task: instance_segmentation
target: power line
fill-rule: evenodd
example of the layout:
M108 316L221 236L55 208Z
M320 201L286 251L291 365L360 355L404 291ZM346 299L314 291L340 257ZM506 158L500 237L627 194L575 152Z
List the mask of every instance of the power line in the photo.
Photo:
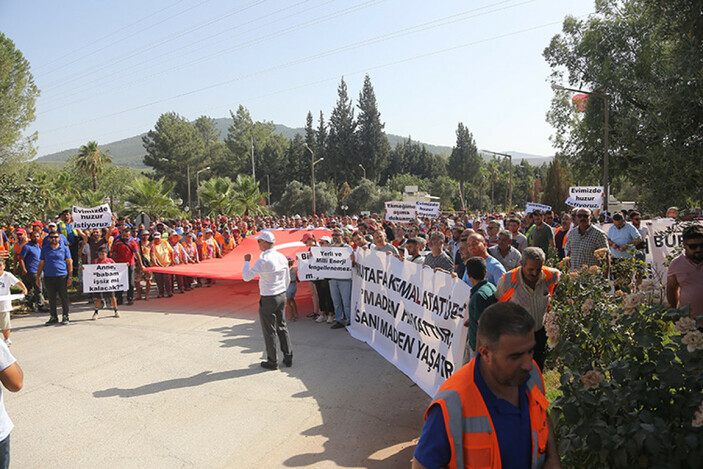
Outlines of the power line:
M364 46L374 44L458 22L465 21L477 17L534 2L536 0L527 0L520 3L505 6L486 11L480 11L493 7L510 3L511 0L504 0L481 7L468 10L382 35L369 39L330 50L241 76L176 96L179 97L196 92L202 91L265 73L322 58ZM326 20L332 17L337 17L373 3L371 1L364 4L334 13L293 26L284 30L225 49L188 63L177 66L126 84L126 86L138 83L144 80L168 73L172 73L187 66L199 63L222 55L228 52L241 49L285 34ZM90 99L89 97L79 101L70 103L39 113L39 115Z
M183 2L185 0L178 0L177 2L161 9L136 21L118 29L88 44L73 50L50 61L33 68L37 70L52 64L94 45L125 30L130 28L135 25L145 21L154 16L156 16L165 11Z
M106 64L96 67L92 67L88 70L78 72L74 78L70 79L62 79L60 83L52 87L47 88L46 91L58 88L81 79L85 77L88 73L92 74L113 66L140 54L181 37L233 15L241 12L265 2L266 0L256 0L248 5L234 10L223 16L214 18L205 23L182 32L172 37L167 38L157 42L149 47L135 50L117 59L112 60ZM96 52L106 49L117 43L130 37L130 36L113 43L100 49ZM206 0L195 6L197 7L212 0ZM80 58L68 63L71 64L83 59ZM160 24L168 20L167 19L155 24ZM192 7L186 11L196 7Z
M206 41L230 31L247 25L268 17L273 16L307 2L309 0L304 0L296 4L283 8L230 28L202 39L196 41L191 43L186 47L191 47L196 44ZM120 79L112 81L118 83L124 77L120 76L125 72L136 68L142 65L148 64L147 69L171 59L165 58L156 63L152 60L146 60L128 67L123 68L108 75L100 76L84 85L89 85L94 83L105 84L105 78L118 75ZM286 17L275 20L260 26L243 32L242 34L257 30L269 25L307 12L333 2L337 0L329 0L321 4L308 8ZM82 87L76 91L67 94L55 96L47 101L50 102L60 99L82 94L84 90ZM187 54L192 54L208 46L207 45L188 52ZM177 52L183 56L183 49L169 51L165 53ZM126 86L136 81L125 83ZM228 40L231 38L226 38L218 42ZM171 70L166 70L161 73L167 73ZM137 73L145 69L134 71ZM47 100L42 101L45 105ZM87 98L80 101L85 101Z
M337 79L341 76L345 76L357 74L398 65L404 63L410 62L480 44L533 31L555 25L561 24L561 20L524 29L454 46L389 62L368 68L360 69L355 71L343 73L339 75L290 88L246 99L241 100L244 101L263 98L291 91ZM155 101L113 113L93 118L92 119L45 131L43 133L51 133L95 121L112 117L148 107L185 96L228 83L229 82L218 84Z

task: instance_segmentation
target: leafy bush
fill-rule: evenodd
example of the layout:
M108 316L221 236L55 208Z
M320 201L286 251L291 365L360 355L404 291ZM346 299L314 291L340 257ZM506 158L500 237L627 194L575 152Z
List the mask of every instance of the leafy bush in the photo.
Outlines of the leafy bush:
M663 286L647 278L637 287L634 282L624 284L631 292L615 291L598 266L565 273L554 297L551 308L545 317L545 327L552 351L548 363L559 372L562 395L552 403L559 449L565 467L633 468L642 467L690 468L699 467L703 458L703 410L701 390L703 386L703 336L694 320L688 317L688 307L680 310L666 309Z

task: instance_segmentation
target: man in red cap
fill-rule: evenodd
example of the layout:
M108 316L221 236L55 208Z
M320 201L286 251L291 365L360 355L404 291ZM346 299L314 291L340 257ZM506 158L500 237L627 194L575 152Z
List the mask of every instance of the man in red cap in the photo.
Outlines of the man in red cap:
M15 272L17 275L21 275L19 264L19 259L23 246L27 243L28 239L26 233L26 231L22 228L18 228L15 233L15 241L13 247L13 259L15 268Z

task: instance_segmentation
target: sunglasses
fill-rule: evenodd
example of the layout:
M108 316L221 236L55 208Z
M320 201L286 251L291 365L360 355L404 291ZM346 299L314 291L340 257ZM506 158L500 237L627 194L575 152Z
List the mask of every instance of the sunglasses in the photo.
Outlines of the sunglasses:
M703 242L701 243L686 243L686 245L690 248L688 249L695 250L701 248L703 248Z
M49 236L50 239L59 239L59 236Z
M468 237L461 237L460 240L462 242L466 242L468 239Z
M590 217L586 214L578 214L577 213L576 218L587 218Z

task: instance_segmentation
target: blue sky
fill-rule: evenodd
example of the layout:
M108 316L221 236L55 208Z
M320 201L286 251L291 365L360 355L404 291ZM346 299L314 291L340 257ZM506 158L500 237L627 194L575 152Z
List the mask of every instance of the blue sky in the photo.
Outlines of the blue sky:
M356 103L365 73L369 73L387 132L438 145L454 145L457 122L463 122L473 134L479 148L501 152L516 151L546 156L554 153L549 140L552 130L544 119L553 93L548 81L550 71L541 54L553 36L559 32L565 15L584 16L593 12L593 0L449 0L435 1L395 0L186 0L54 1L0 0L0 28L29 59L41 95L37 102L37 119L28 131L38 131L38 156L79 146L93 139L104 144L150 130L162 113L174 111L192 120L202 115L218 118L226 117L241 104L249 109L254 119L272 121L292 127L304 127L307 111L312 111L316 121L321 110L327 119L336 102L339 79L343 76Z

